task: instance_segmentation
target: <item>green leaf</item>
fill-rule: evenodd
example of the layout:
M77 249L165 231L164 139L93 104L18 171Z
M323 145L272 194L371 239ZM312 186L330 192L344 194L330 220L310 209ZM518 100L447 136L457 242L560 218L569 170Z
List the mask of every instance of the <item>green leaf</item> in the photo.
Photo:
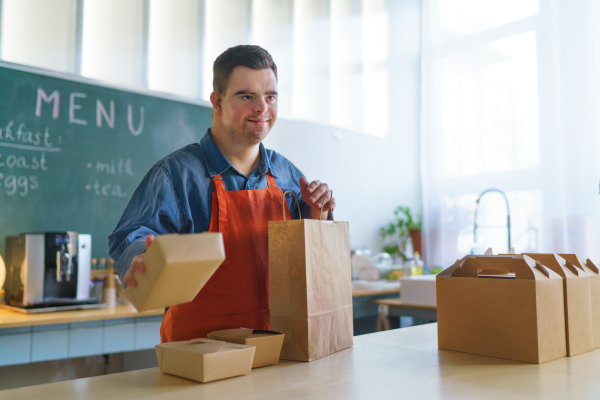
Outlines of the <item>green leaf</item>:
M387 245L383 247L384 252L385 252L393 256L393 255L398 254L398 256L400 252L399 250L399 246L397 245Z
M410 207L406 206L398 206L393 210L394 217L389 223L380 229L380 234L383 238L387 238L388 243L393 240L397 242L394 244L389 244L384 247L384 251L385 251L392 255L398 256L405 260L406 258L403 252L406 247L409 235L411 230L421 230L422 225L420 216L416 218L411 213Z

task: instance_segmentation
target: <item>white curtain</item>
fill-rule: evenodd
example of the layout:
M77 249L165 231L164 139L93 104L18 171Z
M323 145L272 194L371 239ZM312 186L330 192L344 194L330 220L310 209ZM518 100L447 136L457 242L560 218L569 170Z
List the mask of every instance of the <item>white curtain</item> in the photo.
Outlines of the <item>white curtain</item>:
M489 192L482 197L478 207L476 239L474 233L476 199L487 188L499 189L506 194L510 208L511 244L517 252L574 252L598 261L600 205L599 185L600 173L600 144L598 108L600 104L600 29L596 21L600 20L600 1L589 0L424 0L422 34L422 166L426 260L430 265L446 267L466 254L479 253L491 246L496 254L508 251L507 211L504 199L499 192Z

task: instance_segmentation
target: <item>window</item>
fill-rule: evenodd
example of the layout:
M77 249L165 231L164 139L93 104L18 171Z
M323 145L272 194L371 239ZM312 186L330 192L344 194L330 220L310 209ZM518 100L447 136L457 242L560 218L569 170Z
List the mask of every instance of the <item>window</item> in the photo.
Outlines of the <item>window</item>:
M0 55L2 60L17 63L64 72L76 73L76 0L57 0L52 2L31 0L2 0L2 4L0 27Z
M598 205L598 173L600 163L596 154L600 141L597 134L599 123L593 111L599 103L597 71L600 64L600 38L596 23L600 10L597 2L514 0L509 1L425 0L423 16L423 76L422 151L426 261L433 265L446 267L470 252L481 253L491 246L496 253L507 251L506 205L502 196L496 193L486 194L479 203L476 241L473 235L476 200L486 188L499 188L505 193L509 201L511 217L511 244L517 252L579 253L592 259L598 258L600 209Z
M277 63L279 72L280 116L330 125L382 137L389 132L390 108L388 51L390 43L386 0L178 0L176 8L171 0L56 0L49 2L30 0L2 0L0 56L3 60L72 73L127 87L149 89L208 101L212 88L212 65L216 57L227 48L240 44L258 44L269 50Z
M487 188L498 188L507 195L511 216L511 246L520 251L538 252L549 246L543 241L552 240L544 229L541 150L538 103L538 43L539 5L537 0L498 2L494 1L433 0L426 3L424 19L427 41L423 43L424 71L423 149L425 210L427 261L434 265L449 266L458 258L470 253L482 254L489 246L497 253L508 252L507 208L503 196L493 192L483 196L479 202L477 220L477 237L474 233L476 199Z

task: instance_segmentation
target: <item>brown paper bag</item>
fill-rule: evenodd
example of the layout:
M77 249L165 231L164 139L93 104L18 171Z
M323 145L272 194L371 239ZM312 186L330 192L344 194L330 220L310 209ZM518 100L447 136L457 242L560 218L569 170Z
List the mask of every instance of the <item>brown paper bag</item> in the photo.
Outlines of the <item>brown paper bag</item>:
M353 340L352 290L351 281L351 263L349 241L349 222L340 222L302 219L285 222L285 212L283 221L270 221L268 225L271 329L284 333L285 337L281 354L282 359L302 361L311 361L352 346Z

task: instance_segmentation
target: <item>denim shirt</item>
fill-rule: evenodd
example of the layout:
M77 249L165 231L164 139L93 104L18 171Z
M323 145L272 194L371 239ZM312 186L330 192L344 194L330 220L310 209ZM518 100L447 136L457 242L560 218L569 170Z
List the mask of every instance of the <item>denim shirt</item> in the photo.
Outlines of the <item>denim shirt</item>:
M266 173L270 170L278 187L284 192L290 190L294 192L298 198L303 218L310 218L310 207L302 200L300 193L299 178L304 175L287 159L274 151L265 149L261 142L259 151L260 159L259 166L247 176L236 170L212 140L210 127L199 142L185 146L157 162L147 173L134 193L114 231L108 238L110 256L115 262L121 281L129 268L133 258L145 251L144 237L149 234L158 235L172 233L199 233L208 231L211 217L212 195L214 188L211 178L221 174L226 191L262 189L268 187ZM298 210L293 196L285 196L293 219L298 218Z

